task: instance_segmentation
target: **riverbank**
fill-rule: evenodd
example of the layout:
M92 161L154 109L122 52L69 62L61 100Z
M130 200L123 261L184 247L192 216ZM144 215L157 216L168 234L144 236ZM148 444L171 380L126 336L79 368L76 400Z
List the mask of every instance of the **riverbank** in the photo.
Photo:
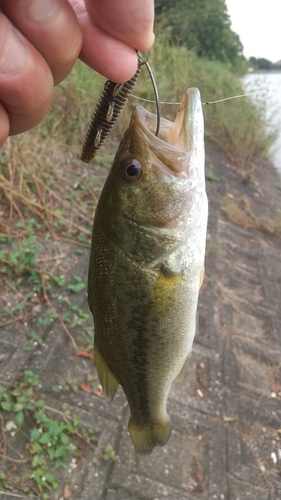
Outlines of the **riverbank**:
M39 377L34 389L36 398L43 401L48 415L60 421L77 417L79 433L70 438L75 447L70 453L66 468L49 467L59 487L48 492L52 499L101 500L176 500L253 498L257 500L281 499L280 467L281 463L281 372L280 368L281 350L281 239L276 236L281 215L281 187L277 174L272 165L257 161L245 178L214 144L207 142L206 167L207 187L210 208L205 277L198 308L197 332L192 357L183 382L173 384L169 400L169 411L174 429L166 447L155 450L151 456L140 457L135 455L127 430L128 408L120 388L112 404L102 394L92 359L92 321L88 313L85 288L74 285L86 281L89 249L82 255L75 251L83 248L61 241L52 258L52 270L59 269L59 276L65 275L64 289L54 287L51 302L58 314L48 318L49 305L44 298L44 291L27 299L27 278L20 283L11 276L1 280L5 290L1 298L4 309L9 301L15 307L12 319L6 318L0 331L0 383L5 387L22 380L24 370L29 370ZM43 499L43 493L36 495L30 477L29 430L34 423L30 411L26 410L21 430L3 433L4 423L14 418L2 408L1 455L1 483L2 500L9 500L14 494L26 499L31 491L37 499ZM79 161L59 155L53 152L58 170L63 169L71 180ZM94 166L96 190L94 194L96 200L108 168ZM16 308L13 300L23 304L23 298L30 301L31 309L27 309L25 315ZM63 325L68 328L80 351L78 357ZM65 316L71 310L77 323L71 326ZM93 428L96 441L88 440ZM82 206L84 198L82 189L79 200Z

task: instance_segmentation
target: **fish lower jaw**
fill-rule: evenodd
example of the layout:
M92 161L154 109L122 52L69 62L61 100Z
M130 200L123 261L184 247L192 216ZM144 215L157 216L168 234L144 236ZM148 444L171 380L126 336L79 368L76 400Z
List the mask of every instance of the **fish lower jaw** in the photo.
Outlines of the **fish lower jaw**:
M168 414L165 419L161 423L151 426L140 426L135 424L130 417L128 427L133 444L137 453L148 454L152 453L155 446L164 446L167 442L170 436L172 428L170 422Z

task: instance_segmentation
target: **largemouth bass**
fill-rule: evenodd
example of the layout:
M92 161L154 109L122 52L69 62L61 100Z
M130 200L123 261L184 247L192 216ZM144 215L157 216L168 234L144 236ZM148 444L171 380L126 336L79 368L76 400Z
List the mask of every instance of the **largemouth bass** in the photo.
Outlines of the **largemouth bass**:
M182 377L191 353L195 332L196 314L199 290L203 279L207 216L207 199L205 189L203 119L199 90L191 87L184 95L175 122L161 118L159 138L154 135L156 116L138 105L133 112L129 127L122 140L100 197L95 215L89 269L88 295L90 308L93 314L95 329L94 349L96 366L101 384L108 397L111 401L120 383L127 398L130 410L129 430L136 452L150 453L156 445L165 445L170 436L171 426L166 407L171 382Z

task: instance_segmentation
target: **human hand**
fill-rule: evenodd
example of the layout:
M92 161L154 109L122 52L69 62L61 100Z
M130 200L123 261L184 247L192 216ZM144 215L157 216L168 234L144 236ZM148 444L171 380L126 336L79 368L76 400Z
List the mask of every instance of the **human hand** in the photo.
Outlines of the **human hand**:
M9 135L14 135L30 129L40 122L47 113L51 104L54 86L63 80L69 73L78 56L91 67L113 81L122 82L131 78L137 69L137 58L135 50L147 51L153 43L153 0L80 0L0 0L0 147Z

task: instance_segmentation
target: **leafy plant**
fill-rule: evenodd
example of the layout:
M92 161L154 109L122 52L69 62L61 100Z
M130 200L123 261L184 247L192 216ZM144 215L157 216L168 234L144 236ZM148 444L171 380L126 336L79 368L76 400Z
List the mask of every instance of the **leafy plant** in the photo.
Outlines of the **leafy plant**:
M206 172L206 176L205 174L206 180L213 182L219 182L220 180L220 178L212 173L210 172Z
M88 352L94 349L94 330L92 326L86 328L86 349Z
M112 445L108 444L107 444L105 448L102 456L103 460L107 461L112 460L116 460L116 453Z
M55 283L60 287L64 287L65 285L65 276L61 275L61 276L56 275L52 275L52 278Z
M2 243L6 243L7 248L0 251L0 259L5 264L1 271L3 273L10 274L15 273L18 275L26 275L30 281L36 285L40 282L40 277L36 271L38 254L42 251L42 247L36 242L35 235L29 235L21 241L14 241L9 238L1 238Z
M97 441L97 433L93 430L80 429L79 420L75 415L71 415L68 404L63 404L63 411L54 410L61 416L61 420L54 419L51 415L53 409L46 405L45 401L38 396L38 385L39 379L38 375L30 370L25 370L22 381L11 388L6 388L0 384L0 406L4 419L4 433L17 433L25 422L29 422L29 439L25 447L30 457L30 478L37 487L37 494L41 494L42 499L49 498L49 491L57 489L59 485L54 475L50 471L51 467L60 467L66 465L69 459L69 455L76 450L76 445L71 441L74 437L82 439L89 443ZM0 482L7 483L8 476L3 470L0 477ZM106 456L110 454L109 448Z
M44 315L40 316L37 321L38 326L42 327L46 327L56 316L55 312L51 309L47 309Z
M78 390L78 384L76 380L72 377L71 376L67 376L65 380L62 379L60 380L58 385L53 386L53 390L56 392L58 392L60 390L67 390L67 391L71 390L75 392Z
M74 280L77 282L73 284L69 284L66 288L74 293L77 293L81 291L85 288L85 284L80 276L75 275L74 278Z

